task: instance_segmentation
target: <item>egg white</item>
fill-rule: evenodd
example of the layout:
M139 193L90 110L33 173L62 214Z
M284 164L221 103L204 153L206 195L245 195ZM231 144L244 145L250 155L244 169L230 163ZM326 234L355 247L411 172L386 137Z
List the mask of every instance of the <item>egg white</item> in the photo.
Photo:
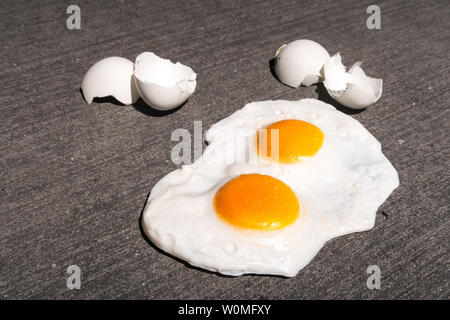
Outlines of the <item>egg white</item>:
M167 175L154 186L149 197L142 219L143 228L151 240L163 250L200 268L235 276L247 273L270 274L292 277L310 262L324 244L332 238L349 233L367 230L374 226L376 210L399 184L397 172L383 154L379 142L356 120L338 111L332 106L315 99L304 99L299 101L268 101L251 103L211 127L206 134L206 140L209 144L201 158L191 165L185 165ZM269 175L286 183L296 194L301 205L301 214L293 224L275 231L250 230L234 227L218 218L213 207L213 199L216 192L223 184L239 175L253 173ZM257 130L284 119L297 119L309 122L320 128L325 136L321 149L313 156L299 163L283 164L262 160L257 157L254 143ZM248 144L233 143L244 139Z

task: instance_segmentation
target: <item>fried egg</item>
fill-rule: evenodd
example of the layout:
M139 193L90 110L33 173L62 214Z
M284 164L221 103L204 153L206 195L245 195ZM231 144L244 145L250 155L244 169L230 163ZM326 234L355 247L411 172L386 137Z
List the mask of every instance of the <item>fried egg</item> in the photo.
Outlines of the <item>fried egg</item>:
M160 180L151 191L142 219L143 228L151 241L163 250L197 267L228 275L236 276L248 273L294 276L311 261L328 240L341 235L367 230L374 226L376 210L399 184L397 172L383 154L380 143L355 119L336 110L333 106L314 99L304 99L299 101L275 101L253 102L212 126L206 133L207 146L201 158L170 173Z

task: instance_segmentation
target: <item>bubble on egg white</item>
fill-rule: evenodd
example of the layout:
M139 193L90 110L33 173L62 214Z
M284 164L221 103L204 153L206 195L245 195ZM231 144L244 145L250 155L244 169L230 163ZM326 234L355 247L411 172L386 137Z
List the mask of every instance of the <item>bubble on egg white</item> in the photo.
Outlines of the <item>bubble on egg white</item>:
M225 242L224 249L226 253L230 253L230 254L235 252L236 250L236 246L231 242L227 242L226 244Z

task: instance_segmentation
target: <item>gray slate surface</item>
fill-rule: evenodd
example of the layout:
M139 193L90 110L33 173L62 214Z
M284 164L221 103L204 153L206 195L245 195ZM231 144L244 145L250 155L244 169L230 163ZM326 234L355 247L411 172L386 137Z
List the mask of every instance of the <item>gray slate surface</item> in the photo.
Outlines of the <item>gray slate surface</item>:
M448 1L377 1L382 13L382 30L369 30L365 27L367 6L373 1L166 1L81 1L82 30L67 30L66 23L68 1L15 1L0 3L1 72L0 77L0 299L143 298L147 299L206 298L218 299L253 298L286 299L345 298L379 299L396 298L449 298L449 122L448 55L450 35ZM193 132L193 120L203 120L203 130L251 101L278 99L294 100L309 97L328 98L320 87L292 89L279 83L270 72L269 63L279 45L300 38L317 40L332 53L340 51L347 65L362 59L367 74L384 78L384 91L381 100L363 112L353 114L382 144L384 152L399 172L400 186L379 210L375 227L369 231L331 240L298 276L290 279L264 276L225 277L186 266L152 247L140 232L139 219L149 191L160 178L176 167L170 160L170 150L177 143L170 140L170 133L177 128L186 128ZM151 51L191 66L198 74L198 88L188 103L174 113L162 116L139 102L134 106L117 105L106 99L90 106L84 101L79 89L82 76L95 61L113 55L134 59L140 52ZM71 263L82 267L82 289L70 291L66 288L66 269ZM366 268L373 264L380 266L383 278L381 291L366 289Z

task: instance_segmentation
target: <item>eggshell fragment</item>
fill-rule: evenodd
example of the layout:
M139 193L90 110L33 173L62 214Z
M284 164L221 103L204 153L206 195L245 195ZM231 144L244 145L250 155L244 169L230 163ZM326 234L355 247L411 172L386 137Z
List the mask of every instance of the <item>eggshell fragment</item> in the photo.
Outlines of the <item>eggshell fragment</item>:
M345 67L342 63L341 55L338 53L333 56L327 60L323 67L322 71L324 80L323 83L326 88L331 92L337 96L342 94L347 87L348 82L350 81L351 77L346 71Z
M133 77L133 73L134 63L127 59L120 57L109 57L96 62L87 72L82 80L81 89L86 100L90 105L95 97L101 97L112 96L120 102L126 105L129 105L137 101L139 97Z
M144 52L137 57L135 62L134 75L137 89L141 97L147 104L156 109L161 110L168 110L179 106L189 98L195 90L196 86L196 74L191 68L180 63L173 63L167 59L163 59L151 52Z
M350 68L348 72L345 72L345 66L342 64L340 54L338 53L329 59L325 64L323 68L324 81L324 85L327 89L331 97L343 105L350 108L357 109L363 109L377 101L381 97L382 91L382 79L372 78L367 76L361 67L362 62L357 62Z
M305 39L300 39L292 42L279 48L276 54L275 72L279 80L286 85L296 88L302 84L308 86L321 80L321 70L323 65L330 57L330 56L326 49L316 42Z

